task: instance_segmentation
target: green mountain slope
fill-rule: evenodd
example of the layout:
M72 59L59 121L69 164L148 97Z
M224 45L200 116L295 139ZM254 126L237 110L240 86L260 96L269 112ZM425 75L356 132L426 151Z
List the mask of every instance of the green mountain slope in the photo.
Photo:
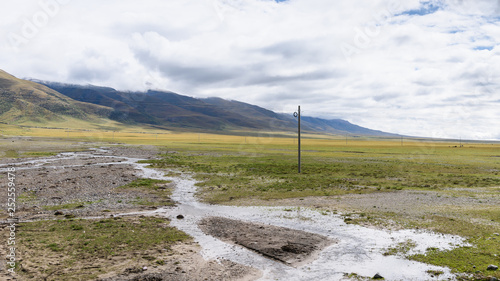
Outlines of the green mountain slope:
M43 125L49 123L58 123L67 121L71 119L78 119L90 122L99 122L99 118L105 118L112 113L112 109L104 106L88 103L76 101L45 86L34 82L19 79L9 74L4 71L0 70L0 121L4 123L15 124L38 124Z

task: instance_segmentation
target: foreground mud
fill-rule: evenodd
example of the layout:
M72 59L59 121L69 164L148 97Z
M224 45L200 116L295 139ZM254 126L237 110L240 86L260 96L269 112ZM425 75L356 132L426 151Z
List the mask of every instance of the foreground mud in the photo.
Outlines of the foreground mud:
M303 231L269 225L245 222L241 221L218 217L210 217L202 220L199 225L202 230L206 233L227 242L237 244L252 250L269 258L274 259L295 267L305 264L313 260L319 252L327 246L336 242L324 236Z

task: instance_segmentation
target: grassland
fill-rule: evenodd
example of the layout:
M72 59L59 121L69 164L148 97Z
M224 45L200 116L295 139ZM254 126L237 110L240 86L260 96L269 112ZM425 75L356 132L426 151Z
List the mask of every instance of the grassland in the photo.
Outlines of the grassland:
M143 260L151 260L161 264L162 260L157 257L161 250L166 251L176 242L190 240L189 236L168 225L168 220L157 218L116 218L112 219L90 220L61 220L24 223L20 224L19 239L19 244L23 245L22 250L23 259L18 265L19 273L25 280L90 280L112 269L118 265L118 260L130 260L135 261L127 265L132 267ZM32 272L24 268L42 268L41 271Z
M494 234L500 232L500 206L490 202L497 202L500 195L500 143L436 141L413 139L398 140L392 139L348 138L327 136L305 135L302 144L302 174L297 173L297 150L295 140L288 134L276 134L264 132L250 136L235 135L227 136L210 134L180 133L151 130L95 131L60 130L41 128L24 128L22 132L15 128L8 134L54 137L74 141L103 142L159 146L163 151L160 160L147 161L154 167L193 172L199 181L200 191L198 196L206 202L222 204L242 204L247 201L260 204L272 204L286 200L309 198L323 198L331 208L342 210L352 196L381 197L397 194L416 194L413 199L418 200L419 194L432 194L436 203L447 198L464 199L462 205L444 204L428 210L394 210L388 211L367 206L350 206L355 213L363 214L350 219L351 223L393 222L401 227L423 228L466 237L471 246L443 252L431 249L424 255L416 255L409 258L438 265L448 266L457 272L476 274L469 279L480 279L489 275L499 278L500 272L485 272L487 264L500 264L500 238ZM10 148L10 155L27 153L21 149ZM462 201L447 199L450 203Z
M159 199L153 201L147 200L142 197L136 197L136 199L132 202L137 205L150 206L173 206L176 204L170 198L171 193L171 189L167 188L167 184L171 182L163 180L147 179L141 178L118 188L120 189L141 190L155 196Z
M447 190L451 188L490 187L500 186L499 168L498 147L493 145L477 144L464 148L455 148L451 144L437 143L420 143L408 144L403 147L395 146L394 142L359 141L346 147L338 144L333 140L305 140L311 144L304 146L301 175L297 173L297 158L293 146L280 144L268 144L260 146L258 151L250 145L229 145L224 143L193 147L170 147L161 160L148 161L155 167L161 168L170 167L181 168L195 172L204 190L201 195L210 203L224 203L234 199L253 197L261 199L277 199L310 196L327 196L351 193L367 193L406 189L425 190Z

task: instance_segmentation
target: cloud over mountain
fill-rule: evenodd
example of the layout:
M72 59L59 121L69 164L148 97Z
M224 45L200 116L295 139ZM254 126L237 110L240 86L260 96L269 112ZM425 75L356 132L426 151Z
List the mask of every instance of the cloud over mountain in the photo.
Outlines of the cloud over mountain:
M173 1L77 1L45 0L6 3L0 22L1 51L0 66L17 76L85 84L107 85L123 90L166 89L199 97L217 96L252 103L277 111L292 112L300 103L309 116L346 119L361 125L403 134L435 137L496 138L500 132L497 94L500 89L500 19L500 5L498 1L447 0L411 1L391 0L365 1L291 0L283 1L261 0L236 1L216 0ZM16 44L11 38L21 38Z

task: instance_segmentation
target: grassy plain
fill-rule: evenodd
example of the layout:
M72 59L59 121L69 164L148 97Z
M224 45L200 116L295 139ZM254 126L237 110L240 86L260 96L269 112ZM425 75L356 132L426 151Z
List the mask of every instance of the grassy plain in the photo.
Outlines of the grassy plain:
M171 182L163 180L147 179L138 179L126 185L118 187L121 189L126 189L143 190L158 197L161 200L150 201L145 199L138 196L133 203L137 205L150 206L158 206L156 207L165 206L174 206L175 202L170 199L171 190L167 188L166 184Z
M188 235L170 226L167 220L159 218L149 218L122 218L91 220L59 220L24 223L20 224L19 239L19 244L24 246L23 263L29 263L29 267L42 269L38 272L24 271L21 263L19 270L26 280L92 280L104 272L118 266L123 266L121 262L128 259L133 261L128 266L136 266L143 260L149 260L161 264L162 260L158 251L153 251L149 249L163 249L168 252L170 247L177 242L191 240Z
M302 174L297 174L297 141L289 134L276 134L268 132L255 133L250 136L188 133L179 133L137 128L115 131L95 131L61 130L41 128L3 129L4 134L57 138L73 142L94 142L160 146L163 151L159 160L148 161L152 166L193 172L200 183L199 197L206 202L222 204L239 204L248 200L262 204L270 204L277 200L316 197L331 199L332 208L336 208L335 202L347 200L346 196L357 195L372 196L411 191L436 194L437 198L464 198L464 205L442 205L429 211L424 215L382 210L374 208L369 212L359 209L364 214L350 221L354 223L390 220L405 227L417 227L466 237L471 246L443 252L431 249L424 255L417 255L409 258L433 264L448 266L457 272L476 274L470 279L479 279L488 276L500 277L500 272L485 271L487 264L500 264L500 238L495 233L500 232L500 206L490 202L498 202L500 195L500 143L439 141L412 139L385 139L305 135L302 141ZM26 151L21 148L10 148L10 155L31 153L43 155L43 151Z

